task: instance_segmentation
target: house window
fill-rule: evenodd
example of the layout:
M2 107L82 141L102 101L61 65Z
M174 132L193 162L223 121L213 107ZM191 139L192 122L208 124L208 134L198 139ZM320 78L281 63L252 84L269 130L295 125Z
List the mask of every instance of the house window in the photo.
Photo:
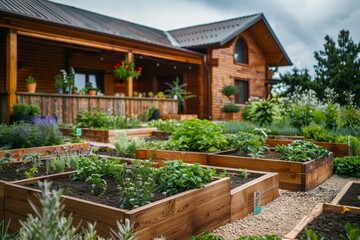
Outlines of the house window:
M87 82L91 82L93 87L95 87L100 91L103 93L104 93L104 80L103 75L102 73L98 73L83 71L76 71L75 76L75 86L80 90L84 88Z
M239 80L235 80L235 85L238 91L238 92L235 96L235 103L240 104L245 104L247 101L249 97L249 90L248 81Z
M234 55L234 59L236 63L239 63L248 64L248 50L247 45L243 39L238 39L235 46Z

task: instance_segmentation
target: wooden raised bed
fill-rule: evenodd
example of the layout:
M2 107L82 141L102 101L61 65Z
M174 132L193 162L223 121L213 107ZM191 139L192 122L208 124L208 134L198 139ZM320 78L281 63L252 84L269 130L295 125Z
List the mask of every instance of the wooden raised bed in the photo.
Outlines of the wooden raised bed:
M173 119L178 120L193 119L197 119L198 117L198 115L196 114L164 114L166 115L161 115L161 119Z
M257 178L235 188L231 189L231 222L235 221L239 219L243 218L250 213L254 211L254 192L259 191L261 194L261 207L273 200L279 196L279 174L259 171L255 171L249 170L248 172L251 174L262 175ZM234 173L240 175L243 170L231 168L216 167L208 166L204 166L202 167L213 168L219 171L225 171L229 173Z
M37 153L42 157L53 155L63 154L65 155L71 153L79 153L83 154L87 152L90 148L90 144L88 143L69 143L71 144L66 144L50 146L46 146L29 148L12 149L6 150L1 150L0 153L0 158L4 157L5 153L9 152L12 153L12 158L19 160L21 159L22 155L27 154L33 153Z
M333 174L333 157L331 153L329 157L322 157L316 160L312 160L307 162L294 162L282 160L269 159L257 158L243 157L232 155L224 155L227 154L236 153L234 151L221 152L223 153L208 154L207 164L213 166L219 166L231 168L241 168L261 171L274 172L279 173L279 186L282 188L294 191L309 191L322 183Z
M333 156L335 157L352 156L353 152L351 148L348 144L342 143L325 142L321 142L311 141L313 143L319 146L326 148L328 151L333 152ZM295 139L289 140L291 139L284 140L286 139L268 139L267 138L266 143L269 147L274 147L277 145L287 145L293 142L294 140Z
M73 136L75 132L76 131L72 128L59 127L59 131L65 136Z
M341 214L343 210L343 206L338 205L318 203L320 204L316 205L310 214L302 218L298 224L288 233L284 236L283 240L289 240L298 239L298 235L303 231L306 226L323 212L328 212L337 213ZM360 219L360 209L353 208L349 207L349 209L351 213L358 214Z
M162 165L162 162L168 160L181 160L186 163L198 163L203 165L207 165L207 157L208 153L198 152L181 151L165 150L156 150L146 149L140 148L142 149L136 149L136 158L141 159L150 159L155 161Z
M357 193L355 197L354 195L354 201L358 202L359 204L356 206L346 204L342 204L341 200L342 200L345 195L346 195L350 188L356 184L358 187L360 184L360 182L349 181L337 195L334 199L333 198L332 204L337 205L344 205L349 206L352 208L354 208L360 210L359 203L360 205L360 199L357 199L357 196L360 196L360 192Z
M85 139L85 140L97 142L108 143L114 142L116 139L116 135L120 135L121 134L126 133L128 137L150 137L154 134L152 133L158 129L156 128L142 128L130 129L108 130L103 130L86 128L82 128L82 133L81 137Z
M98 234L105 237L109 237L110 228L116 229L116 221L123 220L128 217L135 228L138 239L152 239L161 235L169 239L182 239L195 234L199 234L204 231L214 229L229 222L230 220L230 178L224 178L213 181L202 188L190 190L146 205L132 210L125 210L67 196L62 197L66 213L72 213L75 227L81 222L81 226L85 227L88 222L97 222L96 227ZM30 200L37 205L39 204L35 197L39 190L33 189L26 186L28 184L33 184L40 180L51 180L55 178L68 177L69 173L36 178L9 183L5 184L5 220L11 219L10 226L10 230L16 230L20 227L19 220L25 220L26 216L31 210L28 200Z

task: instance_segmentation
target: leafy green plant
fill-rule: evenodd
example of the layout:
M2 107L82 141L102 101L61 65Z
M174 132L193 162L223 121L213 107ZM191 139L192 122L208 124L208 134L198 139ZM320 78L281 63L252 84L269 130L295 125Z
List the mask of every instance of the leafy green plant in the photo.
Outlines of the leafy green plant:
M237 239L238 240L281 240L282 238L275 235L266 235L264 236L244 236Z
M356 225L353 225L349 222L348 221L345 225L346 236L341 236L341 239L344 240L360 240L359 229Z
M0 164L7 163L13 162L12 161L12 153L10 152L5 152L4 157L0 158Z
M251 109L249 113L249 115L250 121L258 124L261 126L269 125L270 124L276 119L280 117L280 112L278 102L279 101L275 98L269 98L269 99L261 101L253 101L251 104Z
M26 103L16 103L13 107L14 116L15 115L29 115L29 110L30 112L29 105Z
M35 166L33 165L28 171L24 172L25 177L28 178L33 178L37 176L38 174L38 170L37 166Z
M159 131L163 131L168 133L171 134L174 132L181 123L180 121L171 119L169 120L165 120L159 119L157 120L153 120L148 123L149 127L156 127Z
M289 112L288 115L292 126L300 130L305 126L309 125L313 120L314 117L312 113L313 109L313 107L306 105L302 105L292 104Z
M334 173L346 177L360 177L360 156L346 156L348 157L335 158L334 161Z
M215 174L215 170L211 169L202 168L199 164L187 165L181 161L166 161L164 167L159 170L158 174L158 178L160 190L164 192L168 195L173 195L190 189L202 187L204 185L212 181L212 178Z
M100 196L104 195L107 189L107 182L102 177L102 175L94 173L93 172L86 180L86 182L90 182L91 184L91 193L95 195Z
M124 224L121 224L118 220L117 223L117 231L111 229L111 235L113 239L124 240L137 240L133 233L133 225L131 225L130 220L127 218L126 217Z
M121 157L134 158L135 158L136 154L136 149L138 148L142 148L146 146L146 143L144 138L139 138L135 137L130 139L127 137L126 133L122 133L122 134L116 136L116 139L114 143L113 143L116 149L116 155Z
M301 140L302 141L295 141L290 144L286 145L278 145L275 147L276 151L281 153L281 159L290 161L303 162L309 161L314 159L318 159L320 157L325 157L329 156L329 151L322 147L321 147L309 142Z
M36 82L35 78L31 75L29 75L26 79L26 83L31 83L29 84L33 83L31 84L35 83L36 83Z
M236 149L238 155L243 156L257 157L261 157L263 152L268 149L265 145L266 141L265 140L262 136L246 132L237 132L239 133L234 134L230 141L230 145L231 147Z
M40 109L39 105L35 104L29 104L29 111L28 115L32 116L36 116L40 115Z
M247 169L241 169L241 173L240 174L243 178L245 180L251 175L248 171Z
M206 152L213 152L225 149L227 146L227 141L223 135L223 128L219 125L213 122L207 120L193 119L184 120L184 121L177 129L173 135L171 139L176 145L179 149L187 151L191 150L195 151Z
M240 106L238 106L232 103L228 103L230 104L225 104L221 109L222 112L226 112L230 113L239 112L240 110Z
M176 77L176 80L171 83L165 82L164 84L171 88L164 91L166 93L172 96L176 96L176 98L178 101L178 113L181 114L186 108L185 100L188 99L195 97L191 92L185 90L185 88L187 85L188 84L184 83L181 84L179 79L180 78Z
M316 141L327 142L335 142L336 136L335 134L328 133L325 127L315 124L311 124L303 128L302 129L303 134L306 139L312 139Z
M199 236L193 236L189 239L192 240L224 240L224 238L220 236L216 236L216 235L211 233L207 231L203 233Z

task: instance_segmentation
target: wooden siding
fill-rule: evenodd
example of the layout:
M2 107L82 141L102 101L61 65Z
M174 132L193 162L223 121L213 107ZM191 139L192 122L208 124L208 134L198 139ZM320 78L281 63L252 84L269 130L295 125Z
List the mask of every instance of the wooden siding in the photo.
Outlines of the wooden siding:
M260 47L259 47L249 31L246 31L240 35L246 42L248 47L248 54L249 64L234 64L234 48L237 38L229 44L222 48L212 49L210 62L216 62L217 64L212 67L212 118L218 120L223 118L223 114L221 111L222 106L228 102L227 98L221 94L221 90L224 85L234 85L236 79L249 81L249 97L258 97L263 98L265 95L265 88L264 86L266 78L266 73L265 69L266 63L265 57Z
M0 93L4 93L5 92L5 88L6 70L6 37L0 35Z
M79 111L93 111L91 110L107 112L110 115L125 115L142 114L149 109L150 109L153 104L159 109L161 114L173 114L177 113L177 101L172 99L142 98L115 97L105 96L70 95L68 94L37 94L23 93L17 92L17 102L25 102L29 104L38 104L40 107L42 115L54 115L58 117L59 123L74 123L75 118Z

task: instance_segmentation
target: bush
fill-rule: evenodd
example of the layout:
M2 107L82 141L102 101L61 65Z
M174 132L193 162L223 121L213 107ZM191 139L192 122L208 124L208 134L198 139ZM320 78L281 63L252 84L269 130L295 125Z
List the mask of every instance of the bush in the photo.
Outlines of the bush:
M345 177L355 177L360 178L360 156L346 156L348 157L336 158L334 160L334 173Z
M178 148L185 151L213 152L225 149L228 143L224 135L223 136L224 130L221 126L213 122L207 120L193 119L185 120L183 122L177 129L173 135L171 141L173 141Z
M325 142L335 142L336 136L335 134L328 133L326 129L323 127L319 125L315 124L310 124L302 129L303 134L306 139L312 139L316 141Z
M144 139L135 137L134 138L128 139L126 133L123 133L123 134L116 136L116 141L115 139L114 145L116 149L116 155L120 157L135 158L136 156L136 149L139 148L143 148L147 145Z
M221 108L222 113L223 112L227 112L230 113L239 112L240 110L240 106L235 105L235 104L230 103L225 105L223 106L225 107Z
M236 87L233 85L224 85L221 92L222 92L222 94L228 98L231 103L231 97L232 95L236 95L238 91Z
M312 113L313 109L311 106L293 105L291 105L290 110L288 114L290 119L291 126L292 126L300 130L304 127L307 126L313 122L314 117Z
M30 109L29 110L29 105L25 103L18 103L14 105L13 108L14 115L29 115Z
M258 157L262 157L261 155L266 148L265 145L266 142L264 138L258 135L250 133L244 132L240 132L235 134L234 135L230 141L231 141L230 145L237 150L238 154L239 155L243 156Z
M258 124L261 126L263 126L271 124L275 119L280 117L280 112L277 100L274 98L262 101L253 101L251 104L251 109L249 113L249 115L250 121Z
M31 116L36 116L40 115L40 107L38 105L34 104L30 104L29 107L29 113L27 113Z

